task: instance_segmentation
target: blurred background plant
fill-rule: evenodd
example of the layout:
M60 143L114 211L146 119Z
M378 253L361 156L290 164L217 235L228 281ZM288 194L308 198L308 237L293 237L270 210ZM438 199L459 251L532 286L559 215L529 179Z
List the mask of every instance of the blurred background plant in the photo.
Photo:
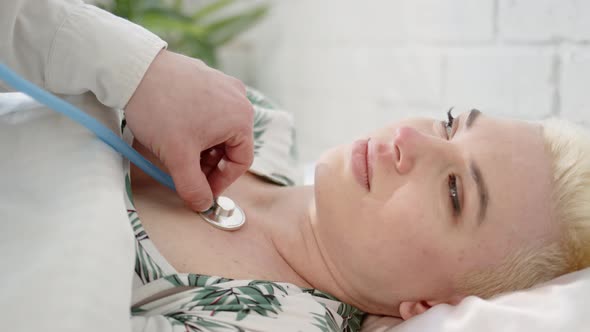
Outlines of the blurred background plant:
M259 22L266 14L269 8L268 3L260 3L236 10L235 0L217 0L210 2L191 13L184 10L183 0L164 1L160 0L114 0L107 4L101 4L102 8L111 12L116 15L141 25L155 33L168 42L170 50L200 59L212 67L219 67L217 52L219 47L225 44L241 33Z

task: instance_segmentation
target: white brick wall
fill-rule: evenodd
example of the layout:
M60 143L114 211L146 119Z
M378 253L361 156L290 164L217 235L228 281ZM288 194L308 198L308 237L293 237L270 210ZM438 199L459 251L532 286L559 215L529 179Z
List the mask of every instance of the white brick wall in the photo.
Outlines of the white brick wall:
M398 2L403 4L405 17L402 21L410 33L405 37L410 41L415 40L433 42L454 42L458 43L481 42L487 42L492 40L494 36L494 18L492 14L494 10L494 0L455 0L451 1L431 0L407 0ZM395 5L388 1L385 11L390 12L396 10Z
M493 38L493 18L489 13L493 11L494 0L454 0L451 7L448 1L430 0L371 0L362 2L355 0L298 0L281 3L276 13L291 22L283 25L283 36L292 44L331 46L335 45L372 46L393 43L406 42L410 40L475 42L488 41ZM464 8L458 12L456 8Z
M524 42L542 42L560 40L585 41L590 40L590 1L584 0L499 0L499 18L498 25L500 34L503 39Z
M316 159L320 152L336 144L344 143L383 124L406 116L421 115L442 117L445 110L453 105L461 109L477 107L491 114L530 119L559 116L590 125L590 93L585 92L590 78L590 0L370 0L364 1L342 0L275 0L272 14L257 28L249 32L222 52L226 70L263 90L296 115L302 157L304 161Z
M445 104L457 103L463 107L475 107L498 115L528 119L536 119L549 116L553 112L554 82L552 75L554 55L552 51L538 48L490 47L483 48L469 48L450 51L446 58L445 79L443 85L445 89Z
M562 116L575 121L590 125L590 90L589 86L590 74L590 48L586 47L575 47L564 52L561 58L561 64L562 74L560 88L560 99L561 103L560 107Z

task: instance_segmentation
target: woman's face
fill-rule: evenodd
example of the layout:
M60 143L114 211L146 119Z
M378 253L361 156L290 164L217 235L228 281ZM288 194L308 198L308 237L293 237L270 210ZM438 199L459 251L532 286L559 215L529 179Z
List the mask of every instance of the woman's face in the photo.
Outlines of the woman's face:
M540 127L526 122L495 118L473 111L458 115L447 133L444 121L423 118L409 119L381 129L352 144L335 148L323 155L316 168L314 229L324 255L340 286L360 303L377 303L394 312L401 301L447 301L453 297L468 294L456 294L456 281L467 272L492 266L515 249L550 240L558 233L549 217L551 180L550 161L545 151Z

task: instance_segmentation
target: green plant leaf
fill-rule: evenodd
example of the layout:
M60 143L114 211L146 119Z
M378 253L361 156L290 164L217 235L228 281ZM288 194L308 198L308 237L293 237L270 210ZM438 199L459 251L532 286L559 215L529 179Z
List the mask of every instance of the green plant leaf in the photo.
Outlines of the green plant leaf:
M219 46L225 44L238 34L242 32L256 23L268 12L268 5L260 5L241 14L236 15L221 19L205 26L204 28L207 39L212 45Z
M219 0L203 7L192 15L192 18L194 22L195 22L199 21L212 14L222 9L228 5L234 2L234 0Z
M178 11L182 11L183 1L184 0L175 0L172 6L173 6L174 10Z
M183 35L181 39L175 40L169 40L169 48L176 51L189 56L200 59L208 65L212 67L217 67L218 63L216 49L216 47L207 43L200 39L192 37L187 35Z
M144 16L149 15L160 16L181 21L187 23L192 23L191 17L182 13L183 12L172 8L165 7L155 4L157 5L153 5L142 7L140 15Z
M114 0L112 7L112 13L120 17L125 18L131 20L133 20L134 17L135 1L131 0Z
M145 10L145 9L157 7L162 7L162 0L132 0L135 4L135 9L139 12L141 12Z
M165 32L163 33L177 32L186 34L194 38L205 38L205 32L202 27L194 25L190 21L182 19L180 14L173 14L163 11L150 10L145 12L138 18L136 22L155 32Z
M216 0L201 8L191 15L182 14L183 0L113 0L110 4L103 6L114 14L139 24L157 34L168 42L170 50L200 59L212 67L218 67L217 48L260 20L268 10L268 4L262 5L243 11L236 15L230 16L220 14L215 17L218 12L236 1L234 0Z

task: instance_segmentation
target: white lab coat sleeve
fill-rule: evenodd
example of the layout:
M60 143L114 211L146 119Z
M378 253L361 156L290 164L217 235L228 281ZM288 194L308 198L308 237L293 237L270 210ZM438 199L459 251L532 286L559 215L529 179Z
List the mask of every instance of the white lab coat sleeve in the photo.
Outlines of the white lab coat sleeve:
M73 95L92 91L100 102L110 107L122 109L126 105L153 60L160 50L166 47L166 43L154 34L139 26L79 0L1 0L0 5L0 61L12 68L29 80L54 93Z

